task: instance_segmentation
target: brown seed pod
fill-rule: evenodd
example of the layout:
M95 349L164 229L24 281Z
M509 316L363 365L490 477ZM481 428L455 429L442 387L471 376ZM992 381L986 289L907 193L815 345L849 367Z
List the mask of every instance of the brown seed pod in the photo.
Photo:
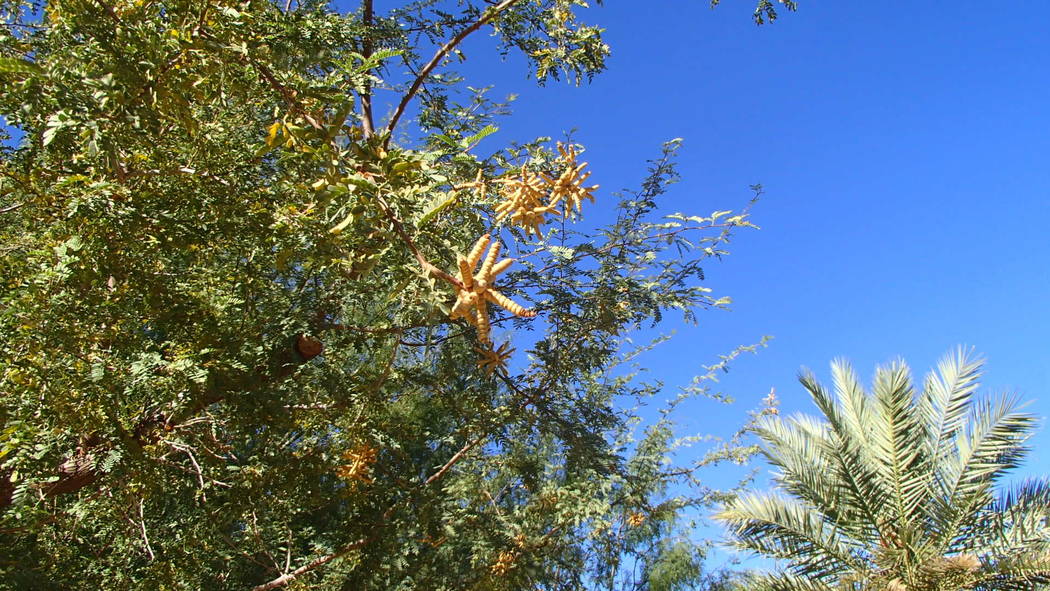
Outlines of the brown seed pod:
M298 334L296 340L295 347L297 352L304 361L308 361L321 354L324 349L323 343L319 340L311 336L303 334Z
M507 362L516 349L510 347L510 342L501 344L498 348L474 348L479 355L478 366L485 371L487 376L491 376L496 373L507 376Z
M496 181L503 185L500 194L503 199L495 208L497 223L509 218L510 222L522 227L528 233L543 238L539 227L546 222L546 215L555 211L554 207L544 205L543 201L546 196L547 190L543 176L529 171L523 165L520 175L512 178L500 179Z
M371 474L371 466L377 459L378 450L366 444L362 444L353 448L342 454L342 458L348 462L337 469L337 476L345 480L357 481L367 484L372 483Z

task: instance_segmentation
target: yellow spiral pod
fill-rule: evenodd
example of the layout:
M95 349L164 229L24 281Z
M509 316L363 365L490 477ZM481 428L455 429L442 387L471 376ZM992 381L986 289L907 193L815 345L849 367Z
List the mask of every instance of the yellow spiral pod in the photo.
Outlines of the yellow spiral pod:
M490 277L491 277L490 281L501 274L507 269L514 263L514 259L507 258L501 261L493 266L490 272L491 273Z
M467 258L470 270L476 267L481 258L482 254L490 241L490 234L483 234L477 241L472 248Z
M532 310L527 309L495 290L490 289L485 292L485 298L510 312L516 316L526 318L536 317L536 312Z
M502 246L500 242L496 241L491 247L483 263L478 276L479 280L484 281L488 281L491 285L492 271L495 264Z
M490 324L488 316L486 303L483 300L478 302L475 319L476 319L475 325L477 328L478 338L480 342L487 344L491 342L489 335L490 331Z
M472 289L474 284L472 274L472 267L467 263L469 262L460 255L457 260L460 272L460 279L465 289Z

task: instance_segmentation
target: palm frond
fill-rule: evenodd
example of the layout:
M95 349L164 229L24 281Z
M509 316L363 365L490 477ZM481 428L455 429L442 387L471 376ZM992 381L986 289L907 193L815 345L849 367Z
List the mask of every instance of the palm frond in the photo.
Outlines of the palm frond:
M834 587L818 579L803 577L785 572L779 573L758 573L747 575L742 586L750 591L833 591Z
M871 407L866 393L850 363L844 359L836 359L831 364L832 383L838 403L839 414L843 426L850 439L862 445L868 443L872 415L874 411Z
M930 372L925 378L923 390L919 397L918 406L927 433L930 456L933 462L945 451L950 451L957 433L963 426L969 410L969 404L979 384L979 380L982 374L983 359L972 357L972 352L961 347L939 360L936 372Z
M887 367L879 368L876 372L874 388L875 408L871 415L870 427L873 447L885 488L891 490L896 522L904 524L912 520L927 499L931 478L930 472L922 468L926 461L925 437L921 419L916 409L915 396L909 368L903 361L898 361Z
M828 455L828 450L834 447L830 442L831 434L827 424L814 417L800 414L784 419L777 417L768 417L756 426L756 434L764 441L763 453L769 462L778 469L774 476L774 481L781 490L809 504L829 523L839 524L847 534L856 538L864 538L868 533L868 528L863 527L864 519L858 519L860 513L858 507L844 499L837 480L828 478L828 474L833 473L839 469L838 463Z
M1036 420L1031 414L1016 412L1017 402L1015 397L1002 396L995 399L985 399L974 405L969 425L957 436L957 453L942 458L938 492L932 504L932 524L939 540L947 541L956 537L956 532L966 524L975 521L984 507L992 501L992 485L1006 471L1016 467L1027 451L1021 443L1030 435Z
M1023 444L1032 435L1037 419L1033 414L1019 412L1018 399L1014 396L1001 396L996 398L980 400L975 406L968 427L958 443L960 465L948 464L952 469L961 468L959 472L950 475L957 477L960 486L973 482L982 482L996 479L1012 468L1016 468L1029 451Z
M830 395L810 372L800 374L799 379L828 421L832 435L826 438L827 449L825 451L835 468L836 481L841 485L840 502L855 506L864 518L870 536L884 520L882 516L885 504L881 501L889 495L881 486L881 481L878 476L878 468L864 444L864 440L858 440L851 436L851 432L841 412Z
M982 362L961 348L942 359L916 395L907 365L900 361L877 370L871 394L865 392L851 367L844 360L833 363L834 396L808 372L799 378L823 415L822 419L802 415L766 418L757 428L766 457L777 469L774 483L787 497L772 493L744 495L729 503L717 519L730 526L736 546L786 561L786 571L751 578L748 589L781 590L847 589L853 591L955 591L959 589L1050 591L1050 480L1030 481L996 498L993 489L1006 471L1017 466L1028 450L1023 445L1035 426L1034 416L1020 412L1015 397L976 398Z
M974 588L998 591L1033 591L1045 589L1050 582L1050 554L1043 552L1039 553L1021 553L993 561L986 561L982 568L982 573Z
M864 568L866 564L854 544L833 525L828 523L810 506L792 498L768 493L749 493L736 498L714 517L732 529L735 546L770 556L792 561L792 569L798 574L813 577L825 578L843 572Z
M985 507L979 518L966 525L959 531L952 545L957 548L973 547L990 549L991 554L1005 556L1023 553L1044 553L1050 551L1050 479L1029 479L1005 491Z

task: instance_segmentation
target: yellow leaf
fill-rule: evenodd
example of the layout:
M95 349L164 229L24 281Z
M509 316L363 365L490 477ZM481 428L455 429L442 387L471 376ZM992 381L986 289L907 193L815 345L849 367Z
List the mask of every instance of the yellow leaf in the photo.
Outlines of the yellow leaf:
M337 225L328 231L332 234L338 234L344 230L354 219L356 215L352 210L346 217L346 218Z
M279 121L275 121L268 129L268 134L266 142L271 147L275 145L278 132L280 129L281 124Z

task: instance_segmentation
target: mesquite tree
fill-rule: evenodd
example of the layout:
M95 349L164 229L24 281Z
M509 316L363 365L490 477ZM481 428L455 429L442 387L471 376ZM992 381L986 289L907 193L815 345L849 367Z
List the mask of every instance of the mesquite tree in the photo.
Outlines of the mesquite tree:
M0 348L0 579L17 588L354 588L667 588L701 579L700 548L677 533L683 511L718 497L698 484L694 466L665 465L674 440L668 415L636 434L635 417L616 402L655 395L660 388L612 368L636 354L624 336L673 309L687 314L726 303L701 284L703 259L721 254L732 230L750 225L746 212L695 216L658 214L656 200L674 179L674 141L653 161L640 188L615 199L589 179L580 145L539 141L480 154L478 144L505 108L440 73L472 32L492 30L506 51L523 51L539 80L562 77L578 82L602 71L607 50L599 30L578 20L583 1L413 2L378 11L371 1L342 13L320 2L275 4L267 0L67 0L47 3L0 1L0 112L10 126L0 158ZM612 224L583 232L575 222L593 206L617 211ZM755 19L775 17L772 3L761 2ZM745 451L726 446L711 457L737 457ZM702 379L686 395L704 391Z

